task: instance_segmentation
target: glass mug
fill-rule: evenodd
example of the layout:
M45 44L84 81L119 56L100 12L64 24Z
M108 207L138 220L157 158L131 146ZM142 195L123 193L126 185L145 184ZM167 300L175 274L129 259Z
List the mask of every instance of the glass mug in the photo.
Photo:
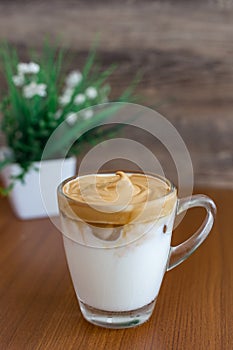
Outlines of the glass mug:
M165 272L170 270L182 262L193 253L208 235L213 225L216 208L214 202L205 195L195 195L190 198L178 199L176 187L168 180L157 175L148 175L153 177L169 186L169 193L149 204L153 207L153 217L140 221L140 216L127 225L113 227L106 222L104 226L93 225L80 218L79 214L83 208L83 203L70 198L63 192L64 185L76 177L63 181L58 188L58 200L65 252L72 280L82 314L86 320L96 325L109 328L127 328L139 325L148 320L152 314ZM204 207L207 212L206 218L200 228L189 239L177 246L171 246L172 233L175 217L191 207ZM164 203L169 203L168 209L164 211ZM106 172L106 176L112 175Z

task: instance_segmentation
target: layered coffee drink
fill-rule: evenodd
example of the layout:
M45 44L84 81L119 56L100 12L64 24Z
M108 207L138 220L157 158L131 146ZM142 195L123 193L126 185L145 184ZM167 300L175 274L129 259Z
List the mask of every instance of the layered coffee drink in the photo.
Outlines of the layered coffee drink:
M58 190L58 198L62 224L64 244L71 275L81 309L86 307L102 311L119 313L136 310L154 303L158 294L168 259L172 230L176 208L177 198L176 190L169 181L158 176L118 171L114 173L97 174L87 175L69 179L61 184Z

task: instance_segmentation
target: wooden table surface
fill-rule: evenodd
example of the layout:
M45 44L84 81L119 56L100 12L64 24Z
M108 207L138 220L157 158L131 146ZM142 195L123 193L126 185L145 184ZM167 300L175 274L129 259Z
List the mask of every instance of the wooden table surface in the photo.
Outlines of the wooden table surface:
M85 321L81 315L69 275L64 254L61 235L48 219L20 221L14 217L6 199L0 199L0 346L0 350L11 349L19 350L52 349L117 349L144 349L175 350L204 349L229 350L233 348L233 300L232 296L233 284L233 258L232 249L233 245L232 224L233 191L218 189L202 189L198 191L210 195L217 203L218 213L214 227L209 237L197 251L184 263L166 274L164 279L153 315L148 322L135 328L123 330L109 330L94 326ZM173 244L177 243L193 232L203 219L204 213L201 209L192 209L186 216L174 233Z

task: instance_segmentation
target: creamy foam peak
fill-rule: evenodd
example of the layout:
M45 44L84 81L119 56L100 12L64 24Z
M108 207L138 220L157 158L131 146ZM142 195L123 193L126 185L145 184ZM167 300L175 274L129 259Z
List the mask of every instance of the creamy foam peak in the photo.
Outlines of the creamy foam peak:
M114 174L101 174L87 175L75 178L65 183L62 189L63 193L71 200L66 203L66 213L69 206L73 213L78 215L82 219L91 223L100 223L120 225L128 223L132 221L145 221L154 220L156 215L160 217L170 214L176 200L176 191L172 189L170 183L158 177L154 176L136 173L125 173L122 171L118 171Z

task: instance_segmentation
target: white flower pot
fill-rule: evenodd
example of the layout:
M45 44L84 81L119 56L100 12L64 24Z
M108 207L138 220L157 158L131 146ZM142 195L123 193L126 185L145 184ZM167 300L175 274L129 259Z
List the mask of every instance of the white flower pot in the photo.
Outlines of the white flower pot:
M71 157L66 159L61 159L47 160L40 162L35 162L34 165L25 176L25 182L17 181L9 195L9 199L13 210L17 217L21 219L25 219L42 218L48 216L58 216L57 194L56 193L58 184L66 178L75 175L76 167L76 157ZM1 175L4 186L8 186L10 183L10 177L13 175L17 175L22 171L18 164L10 164L2 170ZM38 170L38 171L34 169L35 166Z

